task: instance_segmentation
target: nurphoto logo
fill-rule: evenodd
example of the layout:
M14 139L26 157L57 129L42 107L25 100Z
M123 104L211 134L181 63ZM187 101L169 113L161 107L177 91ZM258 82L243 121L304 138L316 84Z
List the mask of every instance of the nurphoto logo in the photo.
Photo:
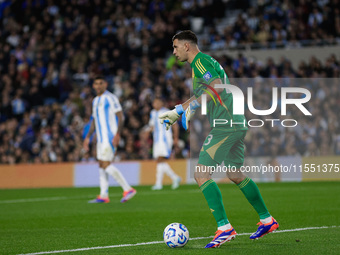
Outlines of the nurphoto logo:
M301 87L285 87L281 89L281 96L280 100L281 112L282 117L287 115L287 105L294 105L306 116L310 116L312 115L303 104L307 103L311 98L311 94L309 90ZM211 90L215 94L222 105L222 101L217 92L216 89L225 89L227 93L231 93L233 96L233 115L244 115L245 111L244 107L245 105L245 99L242 90L237 86L229 84L215 84L214 87L201 83ZM222 125L228 125L232 126L241 124L245 126L247 125L251 127L262 127L265 122L271 122L271 127L274 127L275 122L280 122L283 127L295 127L299 123L294 119L256 119L244 120L244 122L232 122L232 120L222 119L213 119L213 126ZM253 87L247 87L247 102L249 111L255 115L262 116L267 116L275 112L278 106L278 87L272 87L272 106L268 109L255 109L253 102ZM201 109L201 115L207 115L207 95L209 93L216 106L216 102L212 94L203 89L207 94L202 94ZM305 96L304 97L298 98L288 98L288 93L299 93Z

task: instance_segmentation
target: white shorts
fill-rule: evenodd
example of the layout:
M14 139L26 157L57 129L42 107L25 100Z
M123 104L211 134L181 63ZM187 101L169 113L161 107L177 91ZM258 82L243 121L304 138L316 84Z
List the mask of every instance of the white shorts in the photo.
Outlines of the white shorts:
M172 149L172 142L167 144L163 142L161 142L153 145L153 158L156 159L159 157L163 157L167 158L170 157Z
M114 158L115 150L111 144L107 141L106 143L105 141L101 143L97 142L97 159L101 161L112 161Z

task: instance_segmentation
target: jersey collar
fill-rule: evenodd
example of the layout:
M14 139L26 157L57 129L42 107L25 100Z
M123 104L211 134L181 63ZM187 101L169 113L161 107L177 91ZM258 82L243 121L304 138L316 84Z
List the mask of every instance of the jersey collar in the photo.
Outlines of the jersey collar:
M203 53L202 52L198 52L194 59L193 60L190 65L191 67L192 68L193 68L196 62L201 56Z

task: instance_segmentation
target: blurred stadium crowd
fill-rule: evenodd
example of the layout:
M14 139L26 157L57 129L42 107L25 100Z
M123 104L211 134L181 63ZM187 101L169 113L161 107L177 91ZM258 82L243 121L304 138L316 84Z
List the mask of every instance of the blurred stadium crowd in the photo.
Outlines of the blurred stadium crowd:
M327 44L334 44L340 35L339 0L261 1L255 6L252 1L186 1L138 0L122 1L79 0L66 1L40 0L11 1L1 0L0 8L0 163L5 164L36 162L57 162L91 160L95 159L95 136L90 153L82 154L82 141L89 124L93 94L90 84L96 75L104 75L109 83L109 90L114 92L119 98L125 114L125 123L117 155L119 159L147 159L151 157L152 139L143 128L148 122L153 98L162 96L166 107L171 108L189 98L191 90L191 71L189 66L178 63L172 55L171 37L179 30L192 29L194 17L203 19L203 29L199 35L204 50L216 50L258 42L262 48L281 45L303 45L303 40L308 40L317 44L321 40L327 40ZM295 71L288 59L283 58L278 64L269 58L266 64L250 60L240 54L238 58L233 59L225 55L214 56L225 69L230 78L251 78L256 80L254 101L262 103L265 110L270 104L270 98L264 96L261 81L265 78L278 79L309 78L308 87L313 94L309 107L313 112L313 117L303 121L299 127L290 130L277 128L252 129L248 132L246 156L281 155L340 155L340 86L334 82L313 83L316 78L340 78L338 55L330 55L324 63L314 57L302 61ZM180 142L175 149L173 157L185 157L189 155L189 135L181 129ZM233 21L225 21L225 9L231 10L244 9ZM232 22L221 30L223 22Z

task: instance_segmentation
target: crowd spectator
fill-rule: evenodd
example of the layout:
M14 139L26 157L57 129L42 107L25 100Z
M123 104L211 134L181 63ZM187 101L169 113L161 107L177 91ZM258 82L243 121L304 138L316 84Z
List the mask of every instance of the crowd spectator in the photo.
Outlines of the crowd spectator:
M39 0L11 1L5 0L0 3L0 155L0 164L57 162L91 160L95 159L95 146L85 155L81 149L83 130L91 119L91 106L94 95L91 89L92 79L99 74L105 76L110 85L109 89L119 97L125 114L125 124L117 155L119 159L150 159L152 141L143 132L143 127L147 125L153 97L163 97L168 109L190 98L191 79L189 66L179 63L170 55L172 50L171 39L176 31L191 28L190 17L203 17L203 25L211 30L202 32L208 34L208 38L202 46L206 49L222 49L226 47L235 47L243 43L260 43L264 45L275 42L327 39L331 41L338 36L340 31L339 10L335 0L325 1L285 1L281 4L277 1L263 1L263 5L251 8L251 1L229 1L226 6L222 1L167 1L157 0L103 1L95 0L69 1ZM311 101L309 106L313 111L313 119L302 119L296 132L283 130L279 127L250 130L247 142L247 155L257 156L268 155L301 155L340 154L340 123L337 117L340 109L338 84L330 83L316 85L312 82L308 87L317 98ZM275 80L310 77L339 78L339 61L336 55L332 55L323 63L315 58L301 62L297 70L293 69L291 63L284 58L279 64L270 59L264 64L240 56L234 60L224 55L215 56L225 69L229 77L240 79L248 77L260 81L253 99L268 108L271 99L262 96L261 79L268 78ZM245 9L233 24L225 28L221 35L215 27L224 16L224 7ZM174 149L176 156L186 157L190 155L188 133L181 132L179 147ZM92 146L97 138L93 137Z
M215 26L225 23L229 24L213 34L215 35L205 43L206 48L212 50L216 47L215 40L217 32L222 37L218 41L222 48L233 48L242 47L246 44L254 48L268 47L272 48L291 47L300 47L304 45L312 46L321 44L326 45L337 44L340 36L340 31L339 14L340 10L338 0L316 1L305 0L301 1L292 1L288 0L284 1L235 1L232 0L227 2L226 10L233 10L236 3L239 9L244 9L237 14L229 12L229 16L224 18L226 20L235 18L237 20L231 24L222 20L216 22ZM230 44L230 41L235 41L237 44Z

